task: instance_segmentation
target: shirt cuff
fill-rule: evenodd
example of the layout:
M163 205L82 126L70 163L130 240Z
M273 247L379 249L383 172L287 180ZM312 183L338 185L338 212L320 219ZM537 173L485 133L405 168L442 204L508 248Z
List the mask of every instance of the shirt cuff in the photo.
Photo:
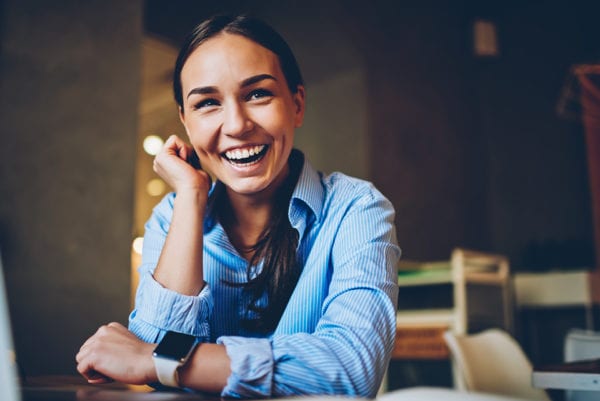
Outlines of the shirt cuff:
M221 394L222 397L250 398L265 398L271 396L273 375L273 357L271 344L269 340L265 338L250 338L227 336L229 337L219 337L216 343L225 345L227 354L231 362L230 368L231 372L226 385Z
M209 284L205 285L198 295L194 296L183 295L164 287L157 282L150 273L146 272L141 276L136 299L137 317L142 320L162 330L170 330L189 334L199 337L208 338L210 333L209 321L213 308L213 301Z

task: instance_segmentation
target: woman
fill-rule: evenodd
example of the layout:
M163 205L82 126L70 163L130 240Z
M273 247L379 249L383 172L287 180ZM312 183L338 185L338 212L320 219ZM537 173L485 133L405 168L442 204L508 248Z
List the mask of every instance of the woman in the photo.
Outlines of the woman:
M174 93L191 146L171 135L155 160L154 169L174 190L157 205L146 227L140 283L128 329L114 322L102 327L85 342L77 356L79 372L94 384L114 380L136 384L161 382L166 385L219 393L226 397L263 397L299 394L335 394L374 397L388 363L394 339L397 296L396 267L400 252L396 243L393 206L369 183L337 173L327 176L315 171L300 152L293 149L294 130L302 125L305 107L305 90L297 62L285 41L265 23L248 17L219 17L206 20L189 35L178 57L174 73ZM184 333L198 341L186 363L179 363L165 374L161 352L175 332ZM217 177L214 186L203 168ZM203 169L194 169L196 154ZM158 356L153 359L153 351L159 341Z

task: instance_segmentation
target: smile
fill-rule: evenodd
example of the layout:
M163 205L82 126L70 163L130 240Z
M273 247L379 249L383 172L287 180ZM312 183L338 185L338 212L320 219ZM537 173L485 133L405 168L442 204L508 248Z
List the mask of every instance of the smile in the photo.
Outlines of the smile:
M263 158L266 153L268 149L268 145L258 145L242 149L237 149L226 151L222 155L226 160L235 165L240 166L247 166L256 163Z

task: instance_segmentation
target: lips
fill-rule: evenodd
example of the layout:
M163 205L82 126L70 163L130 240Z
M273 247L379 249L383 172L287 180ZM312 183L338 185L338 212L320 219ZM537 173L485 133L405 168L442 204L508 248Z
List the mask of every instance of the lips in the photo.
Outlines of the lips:
M268 149L268 146L263 144L264 145L256 145L243 148L238 148L226 151L221 156L229 162L237 166L247 166L255 163L262 159L265 155Z

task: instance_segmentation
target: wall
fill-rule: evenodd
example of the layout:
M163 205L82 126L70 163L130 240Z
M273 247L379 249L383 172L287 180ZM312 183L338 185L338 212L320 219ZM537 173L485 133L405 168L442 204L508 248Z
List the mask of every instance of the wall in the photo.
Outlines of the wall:
M571 64L600 60L600 31L594 17L599 11L600 3L562 1L448 2L429 0L418 3L380 1L367 8L355 1L341 3L338 8L340 17L366 63L366 86L369 92L367 112L371 178L396 206L398 237L406 259L445 259L453 246L464 246L508 254L514 269L523 270L593 266L593 256L589 190L582 128L579 122L561 119L555 109ZM493 59L474 58L471 46L473 20L482 17L494 22L498 30L500 57Z
M561 118L556 108L572 64L600 61L600 30L595 17L600 14L600 2L533 1L529 2L509 2L503 7L492 8L484 11L498 24L502 54L497 60L481 60L473 65L474 77L477 87L476 97L481 120L480 131L485 138L489 160L488 193L491 242L495 248L510 255L514 265L529 270L594 266L590 196L583 128L579 121Z
M388 196L395 206L398 237L405 258L426 260L447 259L452 248L459 245L480 249L489 248L489 229L486 218L487 208L487 155L472 112L474 101L468 92L472 83L469 69L470 53L466 9L460 7L461 3L451 3L436 1L424 1L416 5L405 2L378 2L376 7L364 10L356 1L345 8L348 32L359 44L367 64L368 116L372 180Z
M132 224L134 162L136 130L142 7L140 2L6 0L2 3L1 22L0 119L2 123L0 154L0 237L19 362L26 374L75 373L74 355L82 343L100 324L115 320L126 322L129 309L129 265Z

